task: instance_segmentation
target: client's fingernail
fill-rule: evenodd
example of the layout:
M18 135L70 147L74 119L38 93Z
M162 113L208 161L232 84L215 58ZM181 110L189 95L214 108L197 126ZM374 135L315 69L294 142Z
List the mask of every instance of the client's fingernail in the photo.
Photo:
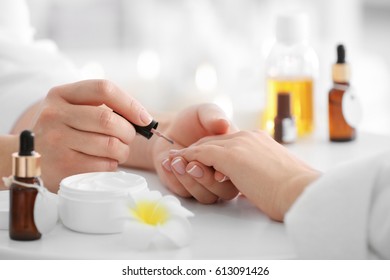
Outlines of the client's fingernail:
M142 109L140 113L140 118L142 122L146 125L148 125L152 122L153 118L145 109Z
M186 172L188 173L192 176L196 178L200 178L203 177L204 173L203 171L199 166L195 165L192 168Z
M183 160L181 158L177 158L173 160L171 165L176 172L181 175L184 175L185 173L185 166Z
M228 178L226 175L224 176L219 180L217 181L220 183L224 182L228 180L229 180L229 176Z
M172 172L172 171L169 159L166 159L162 161L162 165L164 168L165 169L170 172Z

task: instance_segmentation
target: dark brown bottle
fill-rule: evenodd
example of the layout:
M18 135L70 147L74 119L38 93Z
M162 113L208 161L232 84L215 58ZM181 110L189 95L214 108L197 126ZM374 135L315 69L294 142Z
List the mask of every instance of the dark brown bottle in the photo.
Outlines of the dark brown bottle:
M286 144L295 142L296 138L296 127L294 119L291 114L291 110L290 93L280 92L277 96L277 114L274 120L274 138L278 143Z
M332 73L334 83L332 88L329 92L328 99L329 132L329 137L330 141L339 142L353 141L356 137L356 129L348 124L345 119L343 113L342 105L343 97L345 93L349 88L349 84L350 74L349 67L345 60L345 49L343 45L337 45L337 62L333 66Z
M39 176L41 175L40 162L40 155L34 151L34 134L31 132L26 130L21 133L20 138L20 146L19 153L15 153L12 155L13 159L13 173L14 181L10 188L10 206L9 229L9 235L12 240L35 240L41 238L41 234L36 227L34 219L34 210L35 200L39 190L35 188L19 185L18 182L29 184L39 184Z

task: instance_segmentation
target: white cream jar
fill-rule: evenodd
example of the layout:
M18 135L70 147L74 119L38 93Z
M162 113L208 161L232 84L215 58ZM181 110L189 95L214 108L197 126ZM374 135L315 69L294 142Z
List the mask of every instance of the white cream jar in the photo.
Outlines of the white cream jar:
M101 172L85 173L72 176L63 179L60 184L59 194L59 214L63 224L70 229L78 232L99 234L110 233L118 233L123 231L125 222L126 208L125 202L128 196L133 196L143 191L147 190L147 183L144 177L134 174L120 171L118 172Z
M3 190L5 191L0 191L0 230L8 230L9 226L9 190Z

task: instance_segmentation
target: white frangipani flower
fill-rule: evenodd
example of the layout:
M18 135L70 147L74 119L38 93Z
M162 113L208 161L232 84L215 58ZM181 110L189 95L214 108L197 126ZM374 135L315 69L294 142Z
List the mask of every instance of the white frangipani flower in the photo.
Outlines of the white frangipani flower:
M131 248L142 250L147 248L154 242L159 242L163 241L172 243L178 247L182 247L188 244L191 238L191 225L187 218L195 215L182 206L179 200L175 197L170 195L164 196L158 191L145 191L129 199L127 204L128 210L128 223L123 234L126 242Z

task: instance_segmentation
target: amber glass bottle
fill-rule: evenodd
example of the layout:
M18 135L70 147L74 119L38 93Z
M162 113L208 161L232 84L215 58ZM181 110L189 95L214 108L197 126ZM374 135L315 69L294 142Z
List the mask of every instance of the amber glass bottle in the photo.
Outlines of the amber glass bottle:
M329 92L328 99L329 132L329 137L330 141L338 142L342 142L351 141L355 139L356 135L356 129L348 124L344 118L342 105L343 99L344 94L349 87L349 83L350 75L349 67L345 60L345 49L343 45L337 45L337 62L333 66L332 72L333 80L334 84L332 88Z
M277 114L274 120L274 139L278 142L284 144L293 143L296 139L296 130L295 121L291 114L290 93L280 92L282 93L278 93L277 100Z
M10 191L10 201L9 234L10 238L14 240L35 240L41 238L41 234L36 227L34 219L34 210L35 200L38 193L37 189L19 184L17 182L28 184L39 184L39 176L41 175L40 164L40 155L34 151L34 135L29 131L23 131L20 136L20 146L19 153L13 153L13 172L14 182L11 186Z

